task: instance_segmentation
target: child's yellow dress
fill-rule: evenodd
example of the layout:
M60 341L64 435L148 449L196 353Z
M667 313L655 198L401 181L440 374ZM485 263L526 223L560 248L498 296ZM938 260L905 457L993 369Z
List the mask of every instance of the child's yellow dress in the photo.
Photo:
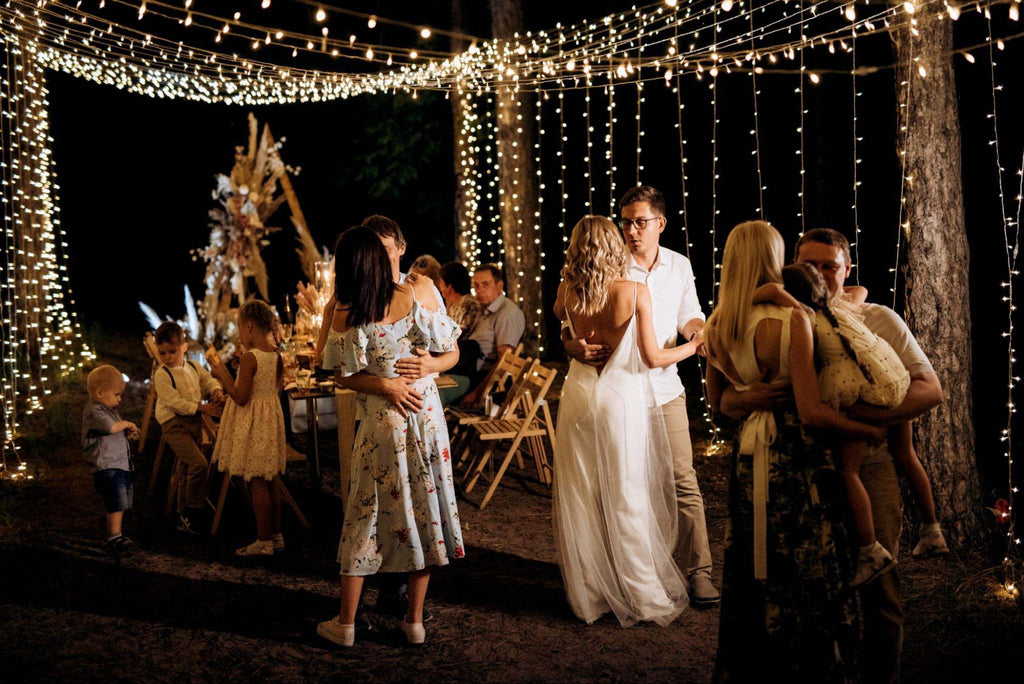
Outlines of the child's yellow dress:
M247 481L254 477L272 479L286 470L286 444L284 420L277 384L278 353L254 349L247 353L253 354L257 362L257 369L249 402L242 407L229 398L222 416L212 460L217 463L220 471L243 477Z

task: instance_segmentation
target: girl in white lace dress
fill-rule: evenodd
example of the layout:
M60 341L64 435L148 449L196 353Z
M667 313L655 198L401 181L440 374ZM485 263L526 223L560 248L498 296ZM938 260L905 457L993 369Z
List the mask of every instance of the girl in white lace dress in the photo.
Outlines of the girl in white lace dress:
M274 481L285 471L286 463L284 418L279 397L283 366L272 335L276 319L274 312L264 302L252 300L242 305L238 313L239 343L246 351L241 358L237 378L233 378L216 354L208 354L213 375L219 380L230 398L222 416L212 460L225 475L242 477L249 485L253 510L257 525L257 540L235 552L240 556L268 556L285 547L280 531L280 493Z
M891 409L903 402L910 385L910 375L892 346L865 326L857 305L839 297L830 300L825 283L816 269L809 264L793 264L781 270L786 290L775 302L786 306L797 302L780 301L787 294L815 311L814 324L816 342L815 355L819 366L818 379L822 402L836 409L846 409L859 401ZM858 474L868 449L864 441L847 441L840 445L840 459L843 478L861 545L857 568L851 586L859 586L891 569L896 560L875 539L870 499ZM917 459L914 451L903 444L904 439L890 436L890 447L898 460ZM915 499L920 502L932 500L915 491ZM922 510L922 515L927 521L929 512ZM896 436L907 433L896 430Z

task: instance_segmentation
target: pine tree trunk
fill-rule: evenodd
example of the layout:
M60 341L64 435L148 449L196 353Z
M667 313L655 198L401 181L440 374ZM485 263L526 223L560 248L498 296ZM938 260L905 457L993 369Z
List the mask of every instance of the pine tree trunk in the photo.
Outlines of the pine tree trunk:
M932 362L944 389L945 402L915 423L915 445L931 480L938 516L952 544L959 547L982 536L983 526L973 424L971 361L972 356L968 245L963 204L961 160L961 140L952 60L952 24L929 11L916 14L918 37L904 31L892 34L896 53L898 93L907 133L905 150L907 197L904 236L906 247L906 319L917 340ZM909 81L909 103L906 96Z
M528 330L524 340L528 354L535 355L539 341L544 339L538 192L536 170L533 157L534 143L533 123L535 112L532 94L521 90L514 81L502 81L496 87L497 143L499 163L499 200L502 228L506 293L525 313ZM522 0L491 0L492 31L495 38L512 40L515 34L523 30Z

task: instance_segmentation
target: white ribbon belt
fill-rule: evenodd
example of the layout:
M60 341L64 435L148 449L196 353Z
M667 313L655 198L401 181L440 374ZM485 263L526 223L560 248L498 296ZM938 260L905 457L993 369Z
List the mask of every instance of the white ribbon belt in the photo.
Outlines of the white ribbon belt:
M767 529L767 510L769 475L769 452L778 435L774 415L771 411L761 410L751 414L744 423L739 436L740 446L739 453L752 455L753 471L753 505L754 509L753 534L754 579L767 579L767 551L766 547Z

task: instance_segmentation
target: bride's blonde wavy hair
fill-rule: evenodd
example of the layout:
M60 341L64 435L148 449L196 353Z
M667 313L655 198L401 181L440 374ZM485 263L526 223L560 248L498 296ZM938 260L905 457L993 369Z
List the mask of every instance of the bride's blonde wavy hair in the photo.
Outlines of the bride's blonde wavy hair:
M579 221L573 229L561 276L569 292L573 294L572 311L585 315L592 315L601 310L607 301L609 285L617 279L625 276L628 269L629 255L620 232L612 221L605 217L589 215Z

